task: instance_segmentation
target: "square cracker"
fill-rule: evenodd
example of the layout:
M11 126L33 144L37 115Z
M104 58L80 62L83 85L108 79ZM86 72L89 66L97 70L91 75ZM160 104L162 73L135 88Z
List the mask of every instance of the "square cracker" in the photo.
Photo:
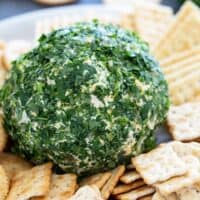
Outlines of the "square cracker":
M172 55L164 59L160 60L160 65L163 69L164 73L166 70L168 73L175 70L177 70L182 66L177 66L177 64L182 63L190 64L189 62L185 62L192 58L196 57L200 57L200 46L194 46L193 48L185 50L185 51L177 53L175 53ZM171 70L167 70L170 66L173 69Z
M135 11L134 15L135 23L134 22L136 31L143 39L149 43L151 48L155 46L161 38L162 36L166 31L168 27L171 23L173 19L173 12L171 8L170 7L152 4L147 4L146 2L140 3L142 2L138 2L135 6ZM150 28L145 28L148 27Z
M144 197L148 195L153 194L155 192L155 188L154 188L150 186L144 186L142 187L141 187L135 190L129 191L131 192L121 194L116 196L117 199L124 200L134 200L138 199L142 197Z
M183 104L183 103L192 101L196 95L198 95L200 92L200 68L197 68L196 70L189 73L183 76L178 76L177 79L173 82L169 83L169 91L171 99L171 101L174 105L178 105Z
M7 175L9 178L10 179L16 174L20 172L22 172L26 170L28 170L32 168L32 165L28 162L16 155L9 153L0 153L0 166L1 164L4 168L7 174Z
M154 50L154 55L158 58L156 59L160 60L169 56L177 52L185 51L187 49L200 45L200 39L199 35L200 25L200 13L199 9L196 5L189 1L187 1L182 7L176 17L176 19L172 23L169 28L156 46Z
M173 149L181 159L182 159L187 156L193 156L199 159L200 162L200 143L196 142L183 143L183 142L178 141L174 141L167 144L170 145L171 145Z
M137 180L141 178L141 175L136 171L129 171L124 174L124 175L120 177L120 181L126 184L128 184Z
M104 173L99 173L92 176L86 178L82 180L79 184L80 186L87 185L96 185L100 190L103 187L106 182L110 177L112 173L110 172L106 172Z
M171 107L168 113L167 122L168 127L171 134L174 140L183 141L191 141L200 138L200 102L192 102L194 103L189 103L183 104L179 106L171 106Z
M140 155L136 157L132 158L133 165L137 168L136 169L141 175L145 182L145 183L149 184L153 184L155 183L164 181L170 178L175 176L179 176L185 174L187 171L187 169L184 162L178 157L176 153L171 146L167 145L160 145L160 146L153 150L148 153Z
M116 186L112 192L112 195L116 195L127 192L134 189L138 188L145 185L144 181L143 180L140 180L133 182L129 184L120 184Z
M43 196L47 194L49 191L50 186L51 174L52 163L48 163L46 164L40 165L32 168L32 169L22 172L20 172L14 176L11 182L11 185L7 200L22 200L29 199L33 197Z
M174 177L162 183L155 184L155 185L158 190L163 196L167 196L186 187L188 187L195 184L195 183L199 182L200 178L200 164L199 159L194 156L190 155L192 156L187 155L182 158L186 165L188 169L188 173L184 175L180 176Z
M9 180L3 167L0 165L0 200L5 200L6 197L9 189Z
M188 188L185 188L177 192L177 197L178 195L179 200L199 200L200 198L200 184L198 184L200 183L196 184Z
M74 174L67 174L59 175L53 174L52 177L51 182L50 189L49 193L45 196L44 197L40 197L32 198L32 200L65 200L72 196L75 192L77 184L76 180L77 178L78 177Z
M101 190L101 192L103 199L108 199L114 188L117 184L120 178L123 174L125 170L125 166L123 165L118 166L116 169L115 168L112 172L112 175L111 176L107 182L103 187Z

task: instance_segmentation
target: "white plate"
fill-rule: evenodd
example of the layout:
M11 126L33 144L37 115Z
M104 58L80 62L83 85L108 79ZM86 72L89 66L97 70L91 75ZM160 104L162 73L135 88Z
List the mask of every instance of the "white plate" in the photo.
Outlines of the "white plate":
M75 6L65 6L57 8L53 8L45 9L39 11L29 12L29 13L10 18L0 21L0 39L7 41L15 39L17 39L34 40L35 28L35 24L39 21L46 18L50 18L61 15L65 15L69 16L77 14L81 17L81 15L86 15L87 13L94 12L98 14L105 15L113 15L113 18L119 17L120 14L124 11L128 9L128 7L115 6L93 5L87 5L85 6L81 5L77 5Z

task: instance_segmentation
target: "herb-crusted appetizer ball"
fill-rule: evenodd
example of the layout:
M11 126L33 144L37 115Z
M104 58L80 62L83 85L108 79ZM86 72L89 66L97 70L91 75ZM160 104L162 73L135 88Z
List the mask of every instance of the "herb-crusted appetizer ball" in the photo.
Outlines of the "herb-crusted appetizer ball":
M126 161L132 156L151 149L154 145L154 130L165 118L169 105L167 85L158 65L149 53L148 46L133 33L112 25L103 25L95 21L89 23L79 23L67 28L58 30L46 35L41 36L38 47L14 61L10 76L1 91L1 102L4 114L6 128L14 142L14 151L35 163L42 163L50 160L58 167L67 172L74 172L81 175L98 172L112 168Z

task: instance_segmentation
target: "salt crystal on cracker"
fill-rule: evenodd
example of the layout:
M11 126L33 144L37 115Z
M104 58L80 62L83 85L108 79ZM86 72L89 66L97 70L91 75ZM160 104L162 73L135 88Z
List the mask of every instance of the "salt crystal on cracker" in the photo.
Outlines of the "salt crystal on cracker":
M159 182L164 181L170 178L175 176L179 176L184 174L188 171L184 163L177 155L171 146L166 145L162 145L148 153L140 155L132 159L133 164L136 168L136 169L141 175L145 182L145 183L149 184L153 184Z
M10 190L8 195L7 200L22 200L29 199L33 197L43 196L47 194L49 192L51 176L51 170L52 166L51 162L46 164L40 165L33 168L29 170L23 171L25 172L20 172L17 174L12 178Z
M179 106L171 106L169 112L168 111L167 123L170 132L174 140L183 141L189 141L194 140L200 138L200 103L196 102L198 103L189 103L183 104Z

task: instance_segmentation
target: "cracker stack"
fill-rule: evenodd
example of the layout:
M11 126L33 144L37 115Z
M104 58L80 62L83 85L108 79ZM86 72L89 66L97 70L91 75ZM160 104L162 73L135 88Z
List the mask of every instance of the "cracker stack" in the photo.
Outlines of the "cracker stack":
M199 187L200 179L200 143L189 143L185 144L180 142L170 142L172 143L162 144L156 149L148 153L139 156L132 159L132 161L138 171L144 179L146 183L150 184L155 186L156 192L152 199L154 200L177 199L186 200L194 199L191 197L195 197L196 199L200 199Z

